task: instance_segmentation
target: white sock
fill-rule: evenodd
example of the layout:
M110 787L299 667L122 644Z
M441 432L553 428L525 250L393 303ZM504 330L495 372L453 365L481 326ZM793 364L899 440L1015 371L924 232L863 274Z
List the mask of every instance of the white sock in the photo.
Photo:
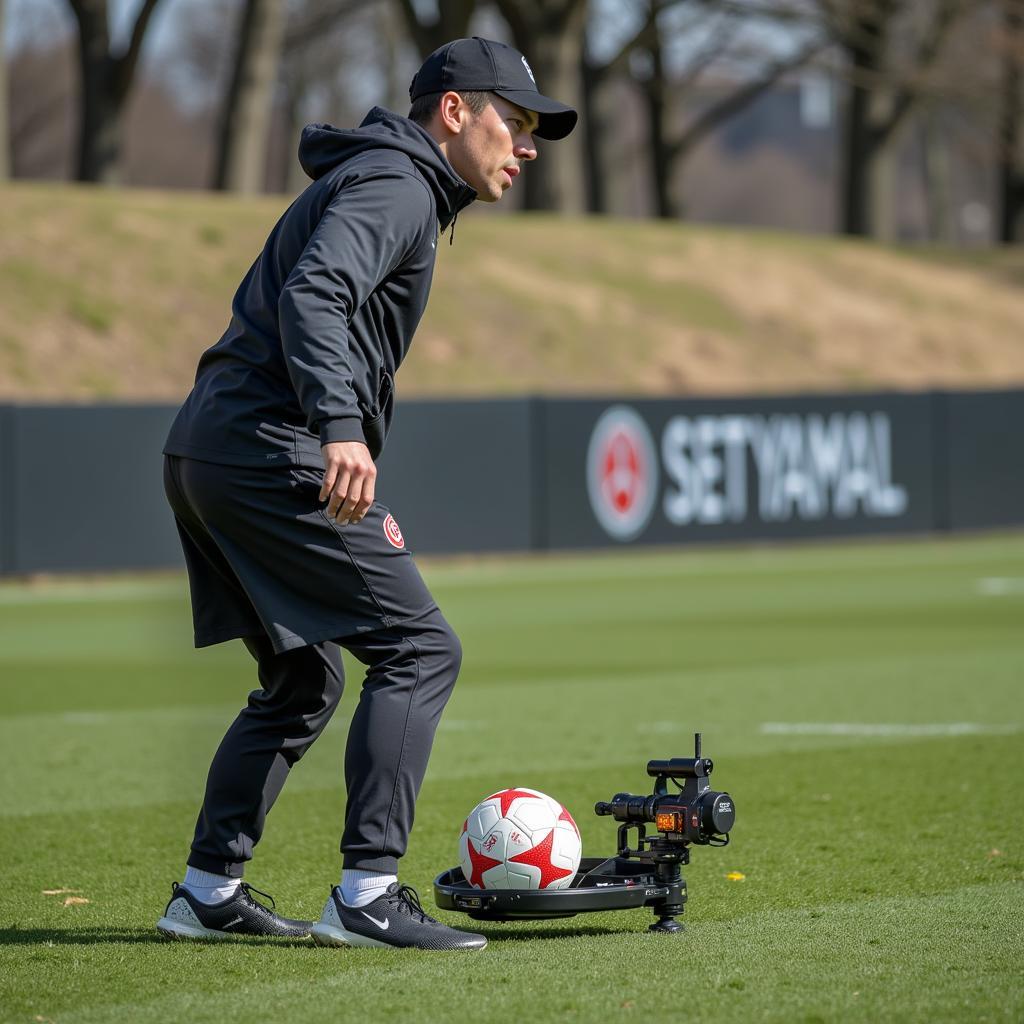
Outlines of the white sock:
M223 875L207 872L188 866L186 872L183 884L201 902L212 904L222 902L235 894L241 883L241 879Z
M377 871L356 869L344 869L340 886L342 900L348 907L359 907L364 906L383 895L389 885L397 882L397 875Z

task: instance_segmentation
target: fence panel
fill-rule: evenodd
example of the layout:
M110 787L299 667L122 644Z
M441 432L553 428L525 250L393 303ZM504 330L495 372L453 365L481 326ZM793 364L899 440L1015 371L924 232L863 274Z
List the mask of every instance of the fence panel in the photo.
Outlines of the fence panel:
M9 528L13 547L8 572L83 571L174 566L183 564L172 517L163 496L160 451L175 410L166 406L125 405L14 407L11 467L3 471L13 488Z
M1024 523L1024 391L994 391L986 393L957 392L948 395L946 417L948 481L948 506L949 528L955 529L1002 526Z
M730 399L522 399L402 402L379 471L378 498L394 512L413 551L435 553L581 548L719 540L777 539L1024 525L1024 390L969 393L831 395ZM160 449L175 408L155 405L98 405L90 406L0 406L0 573L178 567L182 562L173 520L162 493Z

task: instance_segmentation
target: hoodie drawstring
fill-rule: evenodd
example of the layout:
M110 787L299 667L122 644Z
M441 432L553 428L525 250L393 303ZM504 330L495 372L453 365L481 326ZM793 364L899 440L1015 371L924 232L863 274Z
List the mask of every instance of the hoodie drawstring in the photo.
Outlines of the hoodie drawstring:
M455 227L457 220L458 214L458 210L454 215L451 223L449 229L449 246L453 245L454 239Z

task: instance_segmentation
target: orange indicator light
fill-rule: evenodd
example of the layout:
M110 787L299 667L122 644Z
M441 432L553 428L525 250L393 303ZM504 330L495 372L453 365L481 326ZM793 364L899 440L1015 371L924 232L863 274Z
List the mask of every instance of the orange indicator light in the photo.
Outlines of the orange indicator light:
M683 824L681 816L676 812L659 812L656 816L656 827L659 832L683 832Z

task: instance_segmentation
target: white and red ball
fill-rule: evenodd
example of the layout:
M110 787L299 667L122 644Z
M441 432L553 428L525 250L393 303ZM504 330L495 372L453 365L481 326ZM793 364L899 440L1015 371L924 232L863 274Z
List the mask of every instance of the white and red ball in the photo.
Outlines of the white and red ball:
M570 885L578 869L582 852L579 830L569 812L556 800L535 790L520 787L500 791L481 801L471 812L463 824L459 842L460 861L464 876L470 885L484 889L562 889Z

